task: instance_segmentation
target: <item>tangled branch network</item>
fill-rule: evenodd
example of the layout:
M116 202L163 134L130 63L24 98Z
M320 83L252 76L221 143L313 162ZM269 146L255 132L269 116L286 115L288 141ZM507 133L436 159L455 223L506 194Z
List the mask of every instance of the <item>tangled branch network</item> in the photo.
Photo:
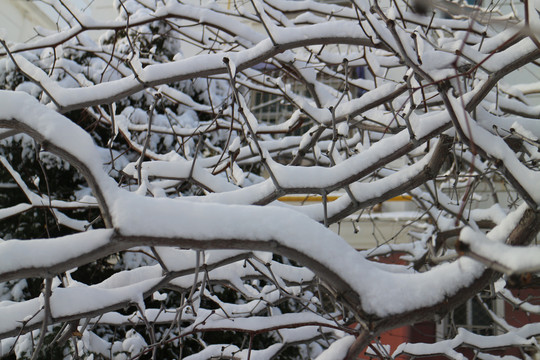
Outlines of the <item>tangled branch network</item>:
M420 6L402 0L335 2L267 0L239 1L120 0L115 3L116 20L97 19L66 1L44 0L41 4L56 16L63 31L37 29L38 35L26 44L0 40L0 153L2 194L0 198L0 355L19 358L196 359L356 359L366 351L382 359L436 354L460 360L466 347L479 359L503 358L490 350L503 349L514 358L534 358L540 323L514 324L489 307L485 294L537 315L538 306L515 291L535 283L540 261L536 240L540 227L540 201L538 71L540 20L535 2L471 4L441 0ZM491 332L476 335L471 328L451 326L430 343L410 344L406 338L392 348L383 342L386 331L424 321L438 321L473 297L487 309ZM360 225L374 230L355 233L356 250L334 228ZM411 211L397 213L386 210L386 202L399 196L410 200ZM392 234L380 230L382 218L408 219ZM321 200L297 206L283 200L313 196ZM523 71L530 75L527 84L516 80Z

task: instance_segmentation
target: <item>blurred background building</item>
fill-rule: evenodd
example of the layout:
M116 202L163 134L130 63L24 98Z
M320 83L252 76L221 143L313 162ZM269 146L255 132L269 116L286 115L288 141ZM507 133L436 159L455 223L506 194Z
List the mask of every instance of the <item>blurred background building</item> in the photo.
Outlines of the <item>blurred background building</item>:
M0 0L0 30L0 35L6 40L16 42L24 42L31 41L36 35L40 27L51 30L60 29L66 25L47 4L39 1L25 0ZM95 17L102 20L114 19L116 15L112 8L113 4L112 0L75 0L71 2L80 9Z

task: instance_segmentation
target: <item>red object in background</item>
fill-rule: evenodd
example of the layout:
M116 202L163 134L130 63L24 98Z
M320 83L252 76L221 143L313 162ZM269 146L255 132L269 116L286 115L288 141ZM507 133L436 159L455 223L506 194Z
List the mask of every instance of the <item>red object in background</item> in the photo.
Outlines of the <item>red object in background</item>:
M424 322L409 326L405 326L391 330L382 334L379 339L381 344L391 346L388 352L381 353L382 356L374 356L373 350L368 350L359 358L364 359L380 359L378 358L386 359L386 356L391 356L398 346L404 342L417 343L433 343L436 339L436 330L434 322ZM422 358L428 360L435 360L444 359L444 357L428 357ZM408 356L398 357L401 358L408 358Z
M367 349L358 359L383 359L381 360L392 359L390 357L400 344L407 342L410 343L432 343L436 342L436 326L435 322L423 322L416 325L400 327L384 333L379 338L380 344L389 346L390 349L380 350ZM528 313L520 309L513 308L509 303L505 302L504 317L508 324L518 328L531 323L540 322L540 315ZM512 292L515 297L526 301L534 305L540 305L540 286L531 286L530 288L524 289L513 289ZM405 264L405 262L399 257L404 254L396 252L386 256L379 256L371 259L382 263ZM500 356L511 355L516 357L522 359L523 355L518 348L505 348L507 349L487 351L485 352ZM455 350L464 355L465 359L474 359L474 349L464 347ZM448 358L442 355L422 357L422 360L447 360ZM401 360L410 359L410 356L404 355L396 357L396 360Z

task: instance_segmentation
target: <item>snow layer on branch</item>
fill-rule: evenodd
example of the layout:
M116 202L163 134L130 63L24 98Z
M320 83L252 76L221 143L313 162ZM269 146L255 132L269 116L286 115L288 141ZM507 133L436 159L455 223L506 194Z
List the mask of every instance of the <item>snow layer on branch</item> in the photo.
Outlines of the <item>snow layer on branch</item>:
M0 273L6 273L27 268L44 268L52 266L70 259L78 257L101 248L108 243L113 232L112 230L99 229L52 239L18 240L11 240L0 242Z
M50 298L51 316L56 319L73 317L100 311L107 308L135 303L143 304L143 295L150 292L163 278L160 267L137 268L136 271L117 273L105 281L96 285L88 286L78 283L66 288L57 287L52 290L52 294ZM9 332L22 327L23 322L27 321L28 326L39 323L43 320L43 294L41 297L17 303L9 301L0 302L0 334ZM41 257L45 257L54 251L54 247L49 251L43 251ZM72 248L76 246L64 244L64 248ZM144 305L140 305L143 310ZM35 258L39 257L34 254Z
M463 286L471 282L483 267L465 258L453 264L443 265L423 274L401 274L389 273L375 267L352 249L342 238L307 217L290 210L274 207L228 206L223 205L178 201L162 198L146 198L121 190L114 186L107 186L106 193L115 227L123 236L156 237L190 240L193 247L207 248L206 241L219 240L217 246L223 248L245 248L251 241L255 247L257 242L267 243L264 248L269 249L274 241L285 247L290 247L321 263L334 274L340 274L344 279L361 297L363 307L366 311L382 316L437 303ZM7 114L22 121L51 142L77 157L87 166L91 166L93 175L103 183L115 183L105 175L100 164L94 164L99 157L93 143L84 131L60 115L48 110L27 95L1 92L0 99L8 110ZM382 140L368 152L364 152L354 161L365 160L365 156L373 156L372 162L395 147ZM408 142L408 135L403 131L403 143ZM441 123L430 120L429 125L435 127ZM26 116L21 116L20 109L25 109ZM243 241L241 246L237 244L238 240ZM448 120L444 115L440 120ZM403 289L408 293L405 297Z
M31 136L37 136L37 140L44 144L48 143L54 145L62 150L71 157L68 161L74 161L76 166L84 164L88 169L94 178L97 184L104 189L109 188L115 188L117 183L104 173L101 161L101 157L92 139L85 131L65 117L39 103L36 99L23 92L13 92L0 90L0 107L2 111L0 122L9 128L19 128L23 127L24 131L31 132Z
M269 250L277 246L292 249L321 264L318 275L325 277L328 272L338 274L361 298L362 306L367 312L381 316L397 313L435 304L464 286L471 283L483 270L483 266L469 259L462 259L452 264L445 264L424 273L416 274L391 273L375 266L354 250L339 236L307 217L291 210L277 207L260 207L177 201L165 198L146 198L117 188L115 183L104 172L100 164L95 161L99 156L91 139L84 131L59 114L45 108L27 94L0 92L0 99L9 118L16 118L74 157L90 168L93 176L102 184L114 225L121 235L138 238L165 238L182 243L188 243L193 248L246 248ZM404 130L390 141L381 141L352 159L353 163L365 161L373 162L409 141L408 133ZM411 119L420 132L427 132L449 121L445 113ZM297 173L299 177L318 178L327 184L339 176L351 176L350 169L343 168L344 174L319 176L324 169L319 168ZM365 167L366 163L356 163L360 167Z
M0 209L0 219L2 219L21 213L26 211L31 208L32 208L32 205L23 203L21 203L14 206Z
M366 311L381 316L435 304L456 291L462 286L469 284L482 272L483 265L469 259L461 259L455 263L442 265L424 273L414 274L401 274L387 272L369 262L360 254L356 252L341 238L330 230L295 211L274 207L230 206L218 204L209 204L181 202L168 199L155 199L145 198L124 192L113 205L114 222L123 236L141 236L188 239L194 248L206 248L206 241L218 241L217 246L224 248L246 247L251 242L256 249L262 241L264 248L272 247L272 241L294 249L320 262L333 273L341 275L355 290L361 298L363 307ZM238 241L245 241L242 246L234 243Z
M194 179L199 183L212 190L218 192L237 190L238 187L228 182L223 178L218 176L213 176L209 171L193 161L188 161L182 158L178 157L171 161L162 161L142 162L142 170L147 172L150 176L154 176L173 179L177 178L182 179L189 179L190 177ZM138 177L137 164L135 163L130 163L122 170L127 174L136 178Z
M540 124L538 120L513 116L497 116L490 113L482 106L476 107L476 119L482 127L491 132L494 126L501 129L508 131L517 124L525 129L536 137L540 137ZM540 113L540 107L535 107L534 109L536 113ZM497 100L503 102L505 99L499 99Z
M516 155L504 141L501 137L495 136L486 130L471 119L464 109L460 100L455 98L448 92L448 97L452 105L454 112L465 135L473 143L494 158L502 161L506 169L519 183L536 204L540 204L540 189L538 185L540 182L540 173L530 169L520 162Z
M535 338L528 339L532 334L526 334L526 332L534 329L523 327L521 331L508 333L496 336L484 336L472 333L462 328L458 328L458 333L455 338L438 342L434 344L416 343L417 344L405 343L398 346L392 357L395 357L401 354L409 354L415 356L438 354L457 354L453 349L465 344L480 349L487 349L502 348L506 346L529 345L537 344ZM536 331L538 330L538 326L534 326Z
M51 304L51 313L54 318L68 317L71 315L88 313L96 311L120 304L136 303L143 304L143 294L147 293L161 281L162 277L160 276L144 280L134 279L134 283L119 287L106 288L100 284L92 286L80 286L65 288L58 288L54 289L50 300Z
M43 321L44 316L43 312L39 312L41 305L39 298L35 298L27 301L21 302L4 301L0 302L0 320L0 335L22 327L24 323L29 326L35 324L37 324Z
M328 349L327 349L316 358L316 360L326 360L343 359L347 353L350 347L355 341L355 336L346 336L332 343Z
M499 266L498 271L501 265L506 273L537 272L540 268L540 249L536 247L517 247L504 244L508 234L516 225L527 206L524 204L508 218L513 218L515 222L506 221L507 227L497 231L493 231L487 236L480 231L476 231L469 227L465 227L461 232L459 241L468 244L473 257L479 256L485 260L489 266Z
M315 325L324 327L324 325L337 326L338 324L319 315L314 313L291 313L261 317L255 316L247 318L223 318L221 314L217 316L213 313L209 311L207 316L199 316L200 320L183 330L187 333L196 329L227 329L232 331L236 330L253 331L262 331L260 330L270 331L270 329L289 328L294 328Z
M200 352L196 354L185 357L184 360L201 360L225 358L232 358L244 360L248 359L253 360L260 360L272 358L281 348L281 344L275 344L264 350L241 350L235 345L224 345L210 345Z
M227 248L244 247L251 242L254 249L265 243L264 248L270 248L273 240L279 244L296 250L320 262L333 273L341 275L355 290L361 298L363 308L368 312L382 316L436 304L462 287L468 285L485 270L483 265L470 259L463 258L453 263L440 265L427 272L414 274L400 273L392 273L373 265L360 254L351 250L350 246L336 234L298 213L287 209L272 207L231 206L174 201L169 199L148 199L124 192L114 204L114 221L122 235L143 236L188 239L194 248L206 248L206 241L218 241L218 247ZM492 231L497 237L507 235L514 225L518 214L514 213L509 215L503 222ZM248 242L243 245L234 244L236 241ZM128 213L121 209L132 209Z

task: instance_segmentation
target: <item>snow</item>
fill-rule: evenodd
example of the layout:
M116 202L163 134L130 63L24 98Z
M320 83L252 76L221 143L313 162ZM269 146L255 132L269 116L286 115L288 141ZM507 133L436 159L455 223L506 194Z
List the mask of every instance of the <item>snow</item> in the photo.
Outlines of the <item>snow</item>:
M264 317L253 316L248 318L232 318L230 319L224 318L220 315L216 315L208 314L208 316L203 316L200 321L195 322L184 330L184 332L190 332L196 329L227 329L232 331L237 330L241 330L249 332L268 331L272 329L291 328L300 328L304 326L319 327L325 327L325 325L338 326L336 323L321 316L316 314L296 313L283 314Z
M492 72L496 71L510 65L513 62L517 60L525 54L530 53L538 49L537 48L533 41L527 37L522 40L502 51L496 53L483 62L482 66Z
M165 293L161 293L157 291L155 291L152 295L152 299L155 301L165 301L167 298L167 294Z
M317 274L324 278L332 274L340 274L347 284L353 288L361 299L364 310L378 316L384 316L435 304L464 286L471 283L484 269L482 265L472 260L464 258L450 264L444 264L424 273L412 274L399 274L387 272L372 265L360 254L356 252L341 238L331 231L292 210L270 207L256 207L185 202L166 199L149 199L126 193L119 197L112 207L115 225L122 236L143 236L168 238L181 244L190 244L191 247L203 249L209 247L232 248L248 246L263 249L275 248L275 243L294 249L312 259L316 259L327 269ZM168 220L169 214L185 214L172 223ZM120 209L133 209L129 214ZM332 260L337 258L341 259L339 264ZM356 274L366 274L360 278ZM211 222L212 227L204 226Z
M409 140L409 134L407 130L405 130L390 138L384 139L378 142L365 151L338 164L330 168L317 166L307 167L299 167L285 166L272 161L270 163L271 168L280 185L287 188L303 188L307 189L318 188L326 188L332 185L355 175L384 157L389 156L401 147L406 145ZM441 116L431 116L427 119L423 119L419 126L419 136L423 136L425 132L441 125L440 120ZM421 165L416 165L407 171L400 172L400 174L382 182L387 184L396 178L409 177L416 171L420 170ZM370 185L363 183L355 186L370 186L374 187L380 185ZM367 196L373 194L370 192L361 192ZM426 157L421 164L425 164L428 158ZM379 189L384 189L384 186L380 186Z
M90 331L84 331L83 334L82 340L86 348L97 354L107 357L111 354L111 344L98 336L94 332Z
M399 345L392 355L394 357L400 354L407 354L415 356L419 356L431 354L444 354L452 356L460 354L453 350L461 345L466 344L478 349L484 349L503 348L506 346L531 345L536 344L535 338L529 339L530 335L526 337L519 333L507 333L502 335L492 336L484 336L472 333L462 328L458 328L458 334L452 339L440 341L434 344L416 343L417 344L407 343ZM523 328L522 334L530 329ZM460 358L465 359L462 355Z
M7 127L14 128L21 126L43 144L47 142L57 147L66 154L70 154L76 165L84 165L95 179L98 185L104 189L116 186L115 182L103 172L101 164L94 159L101 159L90 136L78 126L53 110L45 107L32 97L25 93L19 92L12 92L1 90L0 95L0 106L2 110L2 121Z
M482 106L477 108L476 117L479 123L488 131L492 131L494 126L500 129L510 131L511 128L518 129L523 129L523 132L534 137L540 137L540 126L536 120L514 116L497 116L490 113ZM538 113L540 109L535 107L531 109L534 113ZM519 109L523 110L524 107L522 103ZM504 99L501 99L501 103L504 104Z
M334 342L321 354L315 360L329 360L340 359L344 358L347 353L350 346L354 343L355 337L353 336L346 336Z
M142 171L161 178L174 179L187 179L191 178L208 188L216 192L223 192L237 190L238 187L225 180L225 179L217 176L213 176L212 173L195 162L186 160L178 157L171 161L162 161L142 162ZM138 172L136 169L137 163L130 163L122 170L127 174L136 178L138 177Z
M244 360L249 358L254 360L259 359L265 359L277 352L277 344L269 349L261 350L251 350L249 357L246 350L242 351L235 345L209 345L203 350L196 354L190 355L183 358L186 360L204 360L214 358L231 358L241 356L240 359Z
M141 303L143 294L148 293L160 283L163 278L159 269L157 275L151 276L146 269L140 269L133 273L137 276L128 278L124 276L122 282L113 283L113 278L121 277L125 273L116 274L110 279L97 285L89 286L78 283L66 288L57 287L53 289L50 299L51 309L51 314L55 319L69 318L75 314L89 314L108 308L126 305L132 303ZM6 301L0 302L0 317L2 321L0 325L0 334L11 331L20 327L24 320L29 325L36 324L42 321L44 312L40 311L43 303L43 296L40 297L17 303ZM141 274L146 274L146 279L142 278ZM29 313L36 316L28 317ZM45 250L42 254L48 254ZM53 247L51 252L55 250Z
M22 269L41 268L45 268L80 257L97 250L108 244L114 230L103 230L94 230L67 236L50 239L22 240L10 240L0 242L0 274L7 274Z
M527 209L527 205L522 205L519 209L508 216L503 223L495 228L487 235L487 236L466 226L460 233L460 241L468 245L474 257L479 256L485 261L488 266L496 266L497 270L501 270L509 274L528 272L536 272L540 270L540 264L537 262L540 257L540 248L534 247L518 247L504 244L504 242L515 227L520 219L523 212Z
M527 195L531 197L537 204L540 204L540 190L537 185L540 181L540 173L532 170L523 165L504 141L502 138L493 136L486 130L473 121L465 113L461 101L448 94L450 100L461 127L467 137L478 147L494 158L502 161L505 167L526 191Z
M334 233L295 211L273 207L258 207L171 200L166 198L147 198L112 187L101 167L93 165L91 172L105 187L113 224L122 236L169 238L175 243L188 245L194 248L242 248L246 246L269 250L278 244L304 254L322 265L318 274L324 278L339 273L347 285L354 289L361 299L364 310L378 316L384 316L435 304L473 281L482 271L482 266L468 259L462 259L452 264L445 264L421 274L398 274L376 269L361 255L353 251L347 243ZM67 148L85 164L94 164L94 159L99 158L90 139L83 137L80 129L53 112L45 111L26 95L0 93L0 99L15 98L14 103L20 105L22 101L35 117L27 116L23 118L24 122L34 127L54 144ZM285 186L296 186L295 179L302 178L311 181L306 186L326 186L337 179L350 176L355 172L391 152L408 141L408 133L404 131L390 140L379 142L369 149L333 168L331 172L323 168L294 169L272 164L278 180L283 180ZM50 240L51 245L56 240L59 247L74 239L87 243L81 249L86 252L105 244L111 233L109 229L84 233L70 237ZM52 260L42 260L45 267L65 257L79 255L78 249L72 249L69 253L62 251ZM16 262L7 262L2 264L5 271L17 269ZM20 115L14 108L7 105L8 113L15 117ZM20 252L23 243L13 242L13 251ZM432 127L441 126L431 116L429 120ZM35 240L36 244L46 244L44 240ZM47 119L38 123L34 117ZM33 257L21 260L30 263ZM331 259L341 258L339 264ZM94 241L83 241L87 236ZM62 126L62 131L57 131L58 126ZM367 274L360 278L356 274ZM77 296L84 297L84 291ZM67 133L71 136L61 136Z
M21 203L14 206L0 209L0 219L3 219L23 212L31 208L32 206L33 205Z
M33 299L22 302L0 301L0 317L2 320L0 323L0 334L2 335L21 328L23 324L29 325L38 324L43 320L43 313L39 312L40 306L39 298Z

